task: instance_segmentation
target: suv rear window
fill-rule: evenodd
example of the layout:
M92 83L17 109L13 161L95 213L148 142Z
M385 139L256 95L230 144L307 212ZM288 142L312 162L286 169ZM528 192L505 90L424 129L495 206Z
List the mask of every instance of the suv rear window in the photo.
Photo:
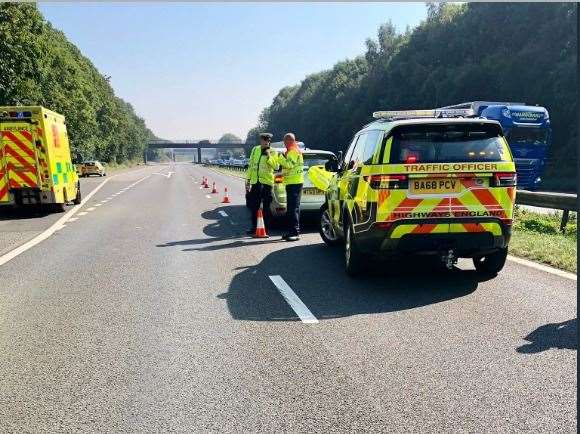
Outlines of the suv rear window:
M425 125L407 125L396 128L392 134L393 140L391 148L390 163L401 163L405 164L414 163L450 162L489 161L511 161L506 153L500 131L497 126L488 124L469 124L435 125L423 124Z

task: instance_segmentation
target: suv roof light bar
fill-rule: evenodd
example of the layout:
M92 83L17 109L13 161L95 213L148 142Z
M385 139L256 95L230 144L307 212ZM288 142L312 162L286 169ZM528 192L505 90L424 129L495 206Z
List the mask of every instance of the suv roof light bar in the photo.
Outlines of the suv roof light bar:
M471 117L475 116L475 112L471 108L451 109L443 109L413 110L391 111L377 111L373 113L373 118L378 119L398 120L422 118L441 118L464 117Z

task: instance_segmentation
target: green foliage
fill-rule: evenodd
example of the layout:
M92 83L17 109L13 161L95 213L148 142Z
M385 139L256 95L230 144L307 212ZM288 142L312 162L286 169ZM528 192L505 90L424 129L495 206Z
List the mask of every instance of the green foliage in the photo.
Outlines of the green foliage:
M242 139L235 135L231 133L226 133L217 141L220 143L241 143Z
M560 227L562 216L562 211L555 211L551 214L540 214L535 212L531 212L516 205L513 230L532 232L543 234L560 234ZM577 214L571 211L569 221L566 227L566 231L565 236L576 239L577 235Z
M456 4L428 3L428 18L412 31L398 35L390 22L379 27L376 40L367 39L365 55L337 64L330 70L308 76L298 85L281 89L269 107L265 108L260 117L258 126L247 135L252 140L257 130L266 130L278 137L291 130L311 148L321 148L335 151L345 149L354 133L370 120L374 110L428 108L473 100L511 100L546 106L550 112L554 134L554 144L545 180L554 188L570 188L575 185L576 143L576 64L577 60L576 5L572 3L478 3Z
M137 116L132 106L116 96L108 81L75 46L67 40L63 33L53 28L50 23L46 22L34 4L12 3L0 3L0 105L41 105L65 115L74 158L81 159L93 158L108 162L119 163L140 158L149 138L155 138L142 119Z

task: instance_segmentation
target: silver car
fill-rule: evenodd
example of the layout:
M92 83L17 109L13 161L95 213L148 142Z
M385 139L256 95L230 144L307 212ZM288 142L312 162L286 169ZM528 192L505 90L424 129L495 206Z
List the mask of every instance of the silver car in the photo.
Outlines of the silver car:
M310 167L317 165L324 166L326 162L338 159L333 152L322 150L303 149L304 169L304 181L301 202L301 212L318 212L324 203L325 199L324 192L315 187L307 176L307 172ZM283 171L279 170L275 173L275 182L272 191L273 200L270 208L273 216L280 217L286 215L286 194L282 172ZM246 182L246 192L249 192L250 187L248 179ZM285 149L272 148L281 153L285 152Z

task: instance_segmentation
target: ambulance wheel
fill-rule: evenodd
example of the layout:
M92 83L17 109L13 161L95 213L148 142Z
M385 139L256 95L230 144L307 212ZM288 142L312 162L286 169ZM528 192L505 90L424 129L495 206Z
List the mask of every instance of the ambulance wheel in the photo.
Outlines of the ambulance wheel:
M505 264L507 257L507 248L503 248L491 254L484 256L474 257L473 260L474 265L477 271L481 273L491 275L495 275L499 273L503 268Z
M62 213L66 211L66 203L54 203L52 207L53 211L57 213Z
M354 237L352 225L348 224L346 228L345 243L345 270L348 275L352 277L359 275L363 268L363 256L355 242Z
M320 210L319 225L319 233L322 239L327 245L331 246L335 246L339 244L340 240L332 224L331 216L330 215L327 204L324 204Z

